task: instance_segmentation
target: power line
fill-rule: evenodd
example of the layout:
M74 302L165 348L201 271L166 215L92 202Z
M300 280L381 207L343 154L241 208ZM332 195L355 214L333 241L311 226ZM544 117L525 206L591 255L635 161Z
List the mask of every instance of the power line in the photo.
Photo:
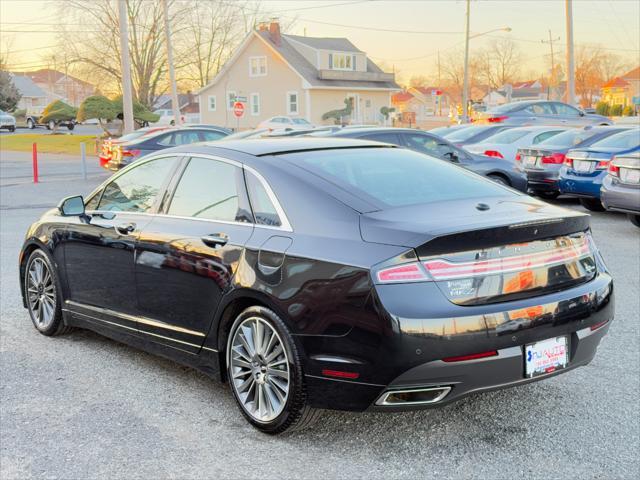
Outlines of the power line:
M351 25L334 23L308 19L292 17L290 16L284 16L283 17L298 21L338 27L371 31L394 33L417 34L462 34L462 31L429 31L407 30L398 30L373 27L369 27L358 25Z
M275 13L297 11L315 9L324 8L328 8L340 6L346 6L370 2L376 0L358 0L356 1L345 2L326 5L319 5L306 7L294 8L284 10L280 10L269 12L267 13Z

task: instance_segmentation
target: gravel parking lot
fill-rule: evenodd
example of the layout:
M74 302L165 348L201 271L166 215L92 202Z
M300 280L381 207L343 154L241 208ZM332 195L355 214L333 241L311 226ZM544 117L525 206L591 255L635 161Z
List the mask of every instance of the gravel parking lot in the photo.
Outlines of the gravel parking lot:
M82 330L59 338L46 338L34 330L19 295L17 256L27 226L63 196L88 192L106 176L93 164L87 182L80 179L78 160L44 155L40 185L29 184L29 155L0 152L1 178L0 212L1 316L0 478L8 478L249 478L499 478L639 478L640 369L640 231L621 215L595 213L591 222L595 238L616 280L617 316L594 361L588 366L545 381L507 390L477 395L442 409L400 414L356 414L326 411L321 421L309 430L275 438L258 433L247 424L236 407L229 390L197 372ZM559 200L568 208L581 209L576 202Z

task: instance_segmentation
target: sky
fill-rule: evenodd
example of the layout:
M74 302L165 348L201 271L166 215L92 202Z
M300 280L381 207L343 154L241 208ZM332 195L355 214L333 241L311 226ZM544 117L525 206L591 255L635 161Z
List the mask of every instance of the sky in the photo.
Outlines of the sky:
M312 36L347 37L374 60L395 71L406 80L415 75L432 75L438 50L443 57L450 51L463 48L466 0L263 0L264 10L280 18L283 24L295 21L289 33ZM509 27L511 32L494 32L471 40L472 50L480 48L493 38L508 37L515 41L522 54L522 74L547 71L550 65L548 40L550 29L557 61L564 59L566 41L565 0L472 0L471 5L470 26L471 34L476 35ZM0 0L0 52L9 51L10 69L19 70L42 67L44 54L63 49L51 49L57 42L54 31L59 0ZM576 45L597 45L626 58L630 65L640 64L640 0L573 0L574 40Z

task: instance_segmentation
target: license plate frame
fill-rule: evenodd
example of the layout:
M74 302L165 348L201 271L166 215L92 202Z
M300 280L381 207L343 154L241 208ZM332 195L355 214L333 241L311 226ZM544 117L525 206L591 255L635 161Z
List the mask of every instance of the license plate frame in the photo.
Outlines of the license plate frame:
M565 335L553 337L528 344L525 345L523 354L524 356L524 373L526 378L531 378L552 373L569 367L569 349L570 347L569 336Z
M534 155L525 155L524 158L524 163L525 167L532 168L536 166L538 157Z
M592 164L593 162L581 160L574 160L574 170L579 173L590 173L592 168Z

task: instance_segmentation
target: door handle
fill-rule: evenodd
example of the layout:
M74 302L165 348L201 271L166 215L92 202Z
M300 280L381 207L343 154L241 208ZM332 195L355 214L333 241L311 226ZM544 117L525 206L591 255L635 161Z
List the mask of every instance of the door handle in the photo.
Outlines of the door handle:
M136 227L135 223L129 222L131 223L125 223L116 225L115 228L117 232L121 234L126 235L130 234L135 231Z
M223 246L227 244L228 240L228 236L222 232L217 234L212 234L201 237L202 242L206 245L212 247Z

